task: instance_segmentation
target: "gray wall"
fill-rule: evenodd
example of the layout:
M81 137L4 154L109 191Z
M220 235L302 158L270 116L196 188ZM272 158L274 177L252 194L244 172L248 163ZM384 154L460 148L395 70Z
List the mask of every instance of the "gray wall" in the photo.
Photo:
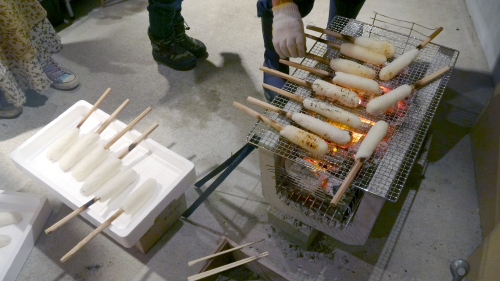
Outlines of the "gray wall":
M499 82L500 78L500 0L466 0L466 4L475 26L479 38L489 64L489 67L492 73L495 84Z

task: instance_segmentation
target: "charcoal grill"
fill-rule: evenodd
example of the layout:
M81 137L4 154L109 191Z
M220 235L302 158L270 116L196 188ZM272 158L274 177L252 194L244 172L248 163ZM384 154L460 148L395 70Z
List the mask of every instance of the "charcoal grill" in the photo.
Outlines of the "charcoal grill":
M444 76L416 90L406 99L380 116L369 115L364 109L369 98L362 98L361 105L354 109L348 108L337 102L332 103L359 116L364 124L361 128L355 130L344 125L329 121L328 122L339 127L353 132L353 143L345 146L330 145L330 152L321 159L316 159L306 151L283 138L278 132L261 121L257 122L246 138L248 142L274 153L277 157L276 166L268 168L274 171L276 182L276 194L287 204L329 227L346 227L352 219L364 193L368 192L393 202L397 201L424 139L450 77L450 70ZM389 91L401 85L410 84L446 66L453 68L458 57L458 51L429 42L423 49L415 61L401 73L389 81L377 80L383 91ZM389 132L370 159L366 161L348 190L337 207L330 206L330 202L337 188L347 175L354 163L354 156L365 134L374 123L384 119L389 125ZM391 42L397 47L396 57L406 51L413 49L421 43L421 39L343 17L336 17L328 29L350 36L368 36L372 38ZM283 96L278 95L271 104L290 111L314 115L304 109L301 104ZM342 55L337 50L329 48L324 43L316 42L309 53L322 57L352 59ZM287 82L282 89L303 97L313 97L312 89ZM266 111L265 115L282 124L298 125L278 113ZM292 75L311 82L320 77L306 71L298 69ZM332 72L329 66L307 58L300 63ZM363 64L376 70L378 76L381 67L364 63ZM340 42L339 40L322 35L323 39Z

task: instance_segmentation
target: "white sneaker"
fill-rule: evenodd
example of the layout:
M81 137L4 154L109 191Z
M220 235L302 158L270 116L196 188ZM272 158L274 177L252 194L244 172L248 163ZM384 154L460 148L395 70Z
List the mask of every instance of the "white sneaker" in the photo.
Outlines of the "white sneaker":
M68 70L59 66L52 58L43 68L44 71L47 76L52 82L51 87L61 90L70 90L78 86L79 82L75 74Z

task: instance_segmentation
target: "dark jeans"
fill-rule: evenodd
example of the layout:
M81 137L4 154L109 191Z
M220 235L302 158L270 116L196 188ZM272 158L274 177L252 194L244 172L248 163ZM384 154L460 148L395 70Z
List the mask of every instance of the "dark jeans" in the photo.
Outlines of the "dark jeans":
M265 49L264 58L264 66L273 69L281 71L279 72L289 73L289 67L278 62L280 58L275 50L272 41L272 25L273 21L272 0L258 0L257 5L257 14L261 19L263 36ZM329 21L328 19L329 24L337 14L338 15L350 18L355 18L359 12L365 0L330 0ZM314 0L294 0L294 3L297 5L302 17L304 17L310 13L314 5ZM264 83L280 88L282 88L286 81L283 79L264 73ZM270 101L277 95L273 92L265 89L264 92L267 100Z
M181 14L181 6L182 0L148 0L149 4L147 8L149 12L149 22L150 20L149 32L152 37L160 39L169 39L172 35L176 26L184 25L184 19Z

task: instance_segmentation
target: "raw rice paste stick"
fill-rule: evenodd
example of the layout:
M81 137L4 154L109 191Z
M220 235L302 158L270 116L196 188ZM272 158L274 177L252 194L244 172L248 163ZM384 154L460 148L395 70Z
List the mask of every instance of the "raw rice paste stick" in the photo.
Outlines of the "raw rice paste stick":
M49 161L54 162L58 160L78 139L80 132L80 128L87 119L93 113L108 94L111 90L111 88L108 88L97 101L93 106L82 119L76 127L70 129L61 137L53 143L47 151L46 156Z
M160 125L156 121L152 126L147 129L144 133L125 149L117 158L110 156L101 164L95 169L94 169L86 179L79 192L84 196L88 196L99 189L102 185L120 172L123 163L122 159L138 145L142 141Z
M131 130L135 125L151 111L151 107L149 107L138 116L128 125L125 128L115 135L115 137L111 140L104 146L96 145L93 150L88 153L82 160L75 165L75 168L72 173L73 178L78 181L82 181L86 177L98 166L102 163L109 157L110 153L109 148L117 141L127 132Z
M157 186L157 182L153 179L149 179L142 184L139 188L131 193L125 200L119 209L108 219L101 225L86 237L65 255L59 260L63 263L69 259L79 250L84 246L96 236L105 229L111 225L111 223L124 213L127 215L133 215L139 211L153 195L155 193Z
M68 150L60 159L59 164L59 168L65 172L70 169L96 146L101 134L118 115L129 102L129 98L123 102L95 132L90 132L80 137Z

